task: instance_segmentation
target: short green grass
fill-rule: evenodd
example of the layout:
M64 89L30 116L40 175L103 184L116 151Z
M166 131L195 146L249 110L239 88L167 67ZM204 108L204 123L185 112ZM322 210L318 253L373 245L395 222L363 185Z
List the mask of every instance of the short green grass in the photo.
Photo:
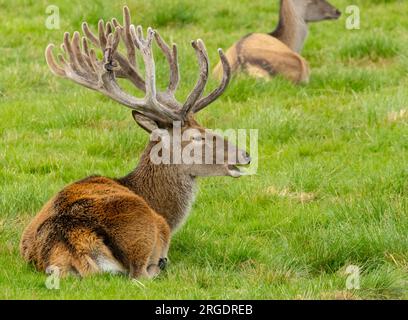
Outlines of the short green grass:
M314 71L309 86L296 87L280 78L267 82L241 77L234 78L226 94L198 117L209 128L259 128L259 170L257 175L236 180L225 178L202 179L200 192L187 223L173 238L170 253L171 263L167 271L152 281L143 281L144 288L124 277L98 276L82 280L71 278L62 281L60 290L47 290L44 284L46 276L23 262L19 255L18 244L23 229L45 202L64 185L91 174L122 176L134 167L148 138L134 123L128 110L118 106L107 98L52 75L46 66L43 55L44 49L49 42L60 43L63 31L78 30L82 21L87 19L94 27L99 18L120 17L123 1L71 1L0 0L0 298L9 299L209 299L313 299L404 299L408 298L408 36L407 1L352 1L361 8L361 30L346 30L344 15L339 21L314 24L303 53ZM182 73L181 100L185 97L197 75L196 61L189 40L200 37L205 41L213 64L217 61L217 47L227 48L240 37L250 32L266 32L272 30L277 20L277 1L255 0L194 1L166 0L142 1L128 1L135 22L157 27L165 38L179 43ZM49 30L44 27L45 9L50 4L59 5L61 17L61 30ZM346 269L350 264L361 267L361 290L346 290ZM159 77L164 85L167 70L163 59L159 59ZM344 12L349 0L331 0Z

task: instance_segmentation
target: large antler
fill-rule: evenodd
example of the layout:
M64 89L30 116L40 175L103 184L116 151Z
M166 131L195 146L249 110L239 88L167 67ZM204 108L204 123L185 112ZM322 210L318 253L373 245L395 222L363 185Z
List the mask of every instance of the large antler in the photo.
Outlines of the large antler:
M114 59L117 60L120 67L115 73L117 77L129 79L137 88L143 91L145 90L145 84L143 78L139 75L137 66L135 46L130 34L131 18L128 7L123 7L123 26L114 18L111 23L107 22L105 27L103 20L100 20L98 24L98 36L95 36L89 28L88 24L85 21L82 25L82 29L87 38L104 52L108 35L112 32L113 27L118 30L121 37L126 48L126 57L119 52L115 52Z
M46 50L46 60L51 69L56 74L68 78L77 83L89 88L100 92L110 97L114 100L124 105L158 121L167 122L175 120L181 120L180 116L173 110L158 102L154 94L147 94L145 98L141 99L131 96L122 90L117 84L114 71L117 67L116 62L112 58L118 47L119 41L119 31L115 30L113 34L109 34L105 47L104 54L102 60L98 60L93 49L89 50L86 38L82 38L82 51L80 47L80 37L78 32L75 32L71 42L69 33L65 33L64 38L63 49L69 57L68 62L61 54L57 55L62 67L56 63L52 54L53 45L51 43ZM154 63L149 64L151 65L146 65L146 88L149 93L155 93L155 86ZM140 48L142 55L152 57L152 49L153 31L149 28L147 40L142 39L138 39L143 46Z
M105 25L102 19L98 24L98 36L94 35L90 30L87 23L83 23L82 28L85 35L82 39L82 47L79 33L75 31L71 41L69 33L64 33L64 40L61 46L66 55L67 59L62 55L58 55L59 65L55 60L52 52L53 44L48 45L46 52L46 59L50 68L55 74L69 79L84 86L102 93L116 101L156 121L166 124L175 120L184 121L190 112L196 113L211 103L223 93L229 83L230 75L230 67L226 58L220 48L219 52L224 69L224 75L220 86L207 96L202 97L208 79L209 67L209 60L204 44L201 40L193 41L192 45L196 52L200 70L198 81L184 104L177 101L175 95L179 81L179 70L177 54L177 48L174 43L171 49L157 32L148 27L146 39L144 38L141 26L135 28L131 23L129 9L125 6L123 12L124 20L123 26L115 19ZM155 65L152 48L153 38L169 62L170 70L170 77L167 89L163 92L156 92ZM139 89L145 93L145 97L142 99L131 96L120 88L116 80L118 76L129 80ZM136 51L140 52L145 65L145 81L139 74L136 61ZM103 58L98 61L95 51L88 48L88 40L96 47L100 48L103 53ZM117 50L121 38L126 48L126 57Z

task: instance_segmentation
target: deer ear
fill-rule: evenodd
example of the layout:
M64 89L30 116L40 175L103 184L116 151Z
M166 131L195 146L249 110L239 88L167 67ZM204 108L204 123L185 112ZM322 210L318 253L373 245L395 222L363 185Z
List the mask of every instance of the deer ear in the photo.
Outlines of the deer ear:
M134 119L140 127L149 133L149 134L155 130L159 129L158 125L156 122L141 114L136 111L132 111L132 115Z

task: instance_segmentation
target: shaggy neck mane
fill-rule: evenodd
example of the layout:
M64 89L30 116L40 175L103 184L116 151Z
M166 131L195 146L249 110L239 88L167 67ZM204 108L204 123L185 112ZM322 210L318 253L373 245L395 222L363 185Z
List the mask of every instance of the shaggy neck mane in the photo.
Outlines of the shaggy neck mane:
M287 45L289 48L298 53L300 53L302 49L308 33L308 28L300 9L296 8L292 0L281 0L280 7L280 11L279 22L277 27L270 35L278 39Z
M150 160L150 151L153 145L151 143L145 150L136 169L126 176L117 180L122 184L144 199L149 205L154 210L165 218L173 232L183 223L189 212L194 199L196 188L196 183L195 178L187 174L182 173L177 165L155 165Z

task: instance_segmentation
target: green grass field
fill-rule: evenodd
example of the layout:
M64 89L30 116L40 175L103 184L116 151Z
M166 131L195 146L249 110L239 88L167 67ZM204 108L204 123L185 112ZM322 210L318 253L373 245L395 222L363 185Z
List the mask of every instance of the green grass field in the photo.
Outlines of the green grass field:
M267 82L236 76L225 95L199 116L201 123L210 128L259 128L259 169L257 175L236 180L229 178L209 178L200 181L200 192L187 222L172 240L169 269L153 281L143 281L144 288L124 277L104 275L84 279L70 278L62 280L60 290L48 290L44 284L46 276L23 262L18 250L21 233L30 220L48 199L65 185L89 175L123 176L134 168L149 137L134 123L129 111L104 96L52 75L45 64L44 49L49 42L61 43L63 31L79 30L82 21L88 20L94 28L99 18L121 17L122 1L68 1L0 0L0 298L5 299L370 299L408 299L408 46L408 2L400 0L331 0L343 13L348 4L357 4L361 10L361 30L347 30L345 26L346 14L338 21L311 25L309 38L302 53L313 68L310 85L297 87L280 78ZM179 47L182 79L178 97L183 100L197 76L196 58L189 44L191 39L201 38L205 41L213 66L217 61L217 47L227 48L240 37L250 32L270 32L277 22L278 0L183 1L167 0L141 1L128 1L135 22L156 27L166 40L176 42ZM61 30L45 29L46 8L50 3L60 7ZM361 289L346 290L346 267L355 265L361 268ZM161 85L166 83L167 68L164 59L160 57L158 71ZM209 90L218 84L211 79Z

